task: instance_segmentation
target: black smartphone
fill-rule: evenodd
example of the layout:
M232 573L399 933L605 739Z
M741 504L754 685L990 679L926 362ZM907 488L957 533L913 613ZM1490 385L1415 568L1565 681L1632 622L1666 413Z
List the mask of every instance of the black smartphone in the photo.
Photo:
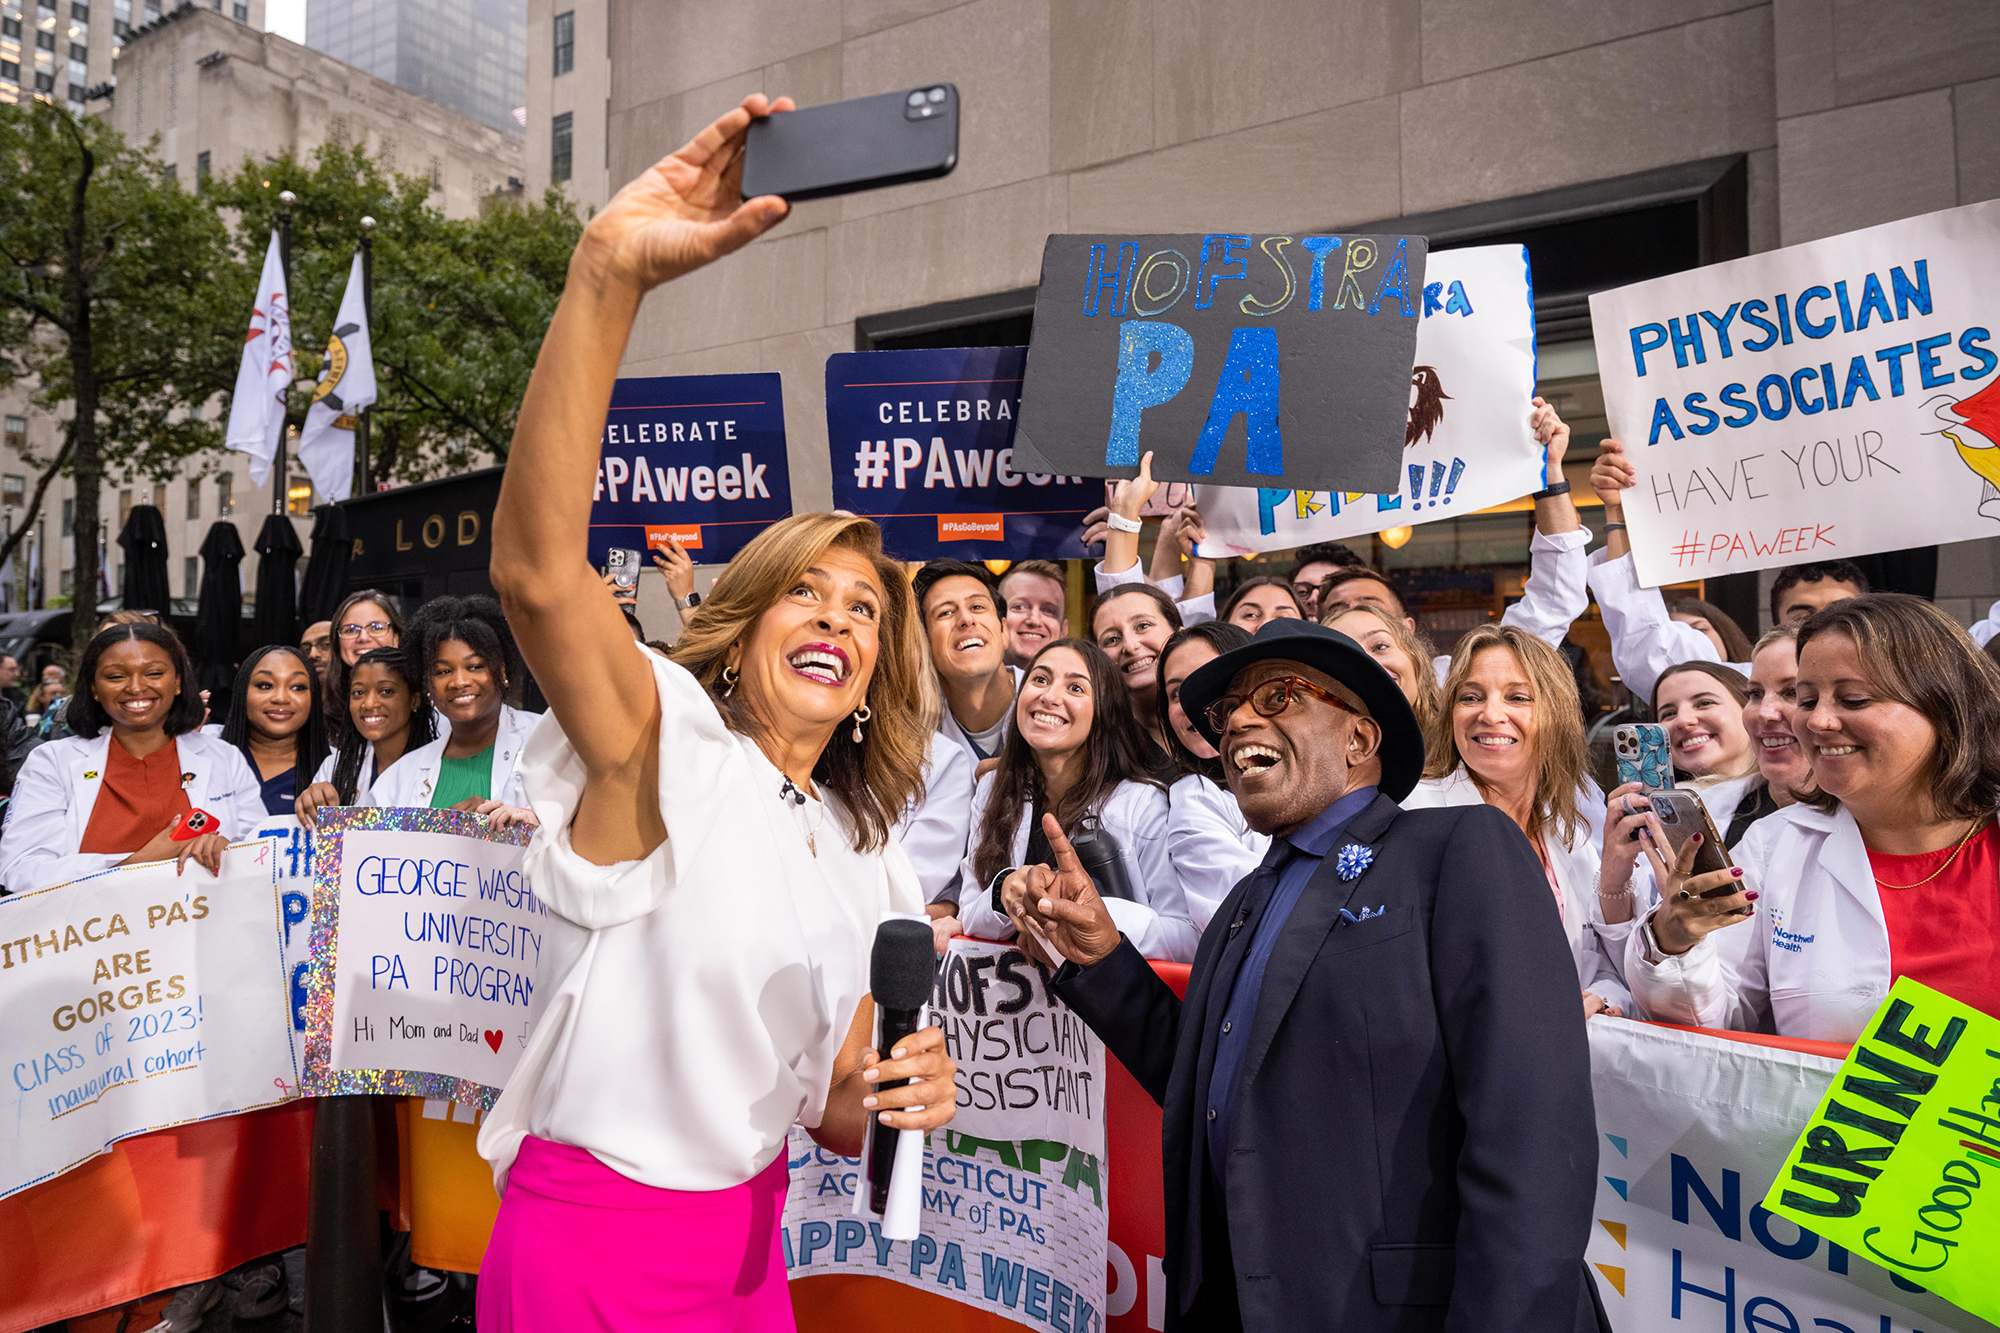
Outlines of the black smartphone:
M767 116L752 123L746 136L741 187L744 198L778 194L792 203L945 176L955 168L958 149L959 93L952 83L939 83Z

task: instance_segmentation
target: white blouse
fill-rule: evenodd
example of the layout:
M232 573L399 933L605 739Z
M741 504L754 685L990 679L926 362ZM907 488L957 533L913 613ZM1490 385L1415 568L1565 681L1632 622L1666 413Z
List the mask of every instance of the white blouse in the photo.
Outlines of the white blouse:
M477 1140L500 1188L526 1134L584 1148L613 1170L649 1186L696 1191L727 1189L753 1178L783 1151L791 1124L820 1124L833 1066L869 984L869 950L885 912L920 913L923 899L907 860L895 842L866 855L853 849L847 820L838 807L780 797L783 776L750 739L728 730L709 695L687 671L648 651L662 710L657 781L667 839L645 859L595 866L572 850L569 833L586 773L553 712L542 718L520 762L530 804L542 822L524 862L530 882L548 914L530 1042Z
M1197 931L1205 930L1216 909L1238 883L1258 867L1269 849L1270 837L1249 830L1234 795L1204 776L1189 773L1176 780L1169 792L1170 811L1166 839L1168 860L1178 878Z

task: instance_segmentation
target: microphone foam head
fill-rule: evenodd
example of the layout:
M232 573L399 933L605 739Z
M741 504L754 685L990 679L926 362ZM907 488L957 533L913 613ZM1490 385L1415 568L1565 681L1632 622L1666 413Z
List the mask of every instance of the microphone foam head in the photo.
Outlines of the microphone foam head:
M908 1010L918 1008L926 1002L932 993L936 954L932 929L927 922L907 919L892 919L880 922L872 950L870 981L874 1001L879 1008Z

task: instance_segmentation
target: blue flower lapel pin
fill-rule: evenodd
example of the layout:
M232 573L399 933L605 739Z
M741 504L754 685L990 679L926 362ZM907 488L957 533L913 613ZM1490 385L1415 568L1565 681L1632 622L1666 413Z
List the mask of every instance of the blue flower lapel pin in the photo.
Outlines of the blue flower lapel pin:
M1342 848L1337 856L1336 871L1342 881L1353 882L1371 865L1374 855L1373 849L1365 844L1351 843Z

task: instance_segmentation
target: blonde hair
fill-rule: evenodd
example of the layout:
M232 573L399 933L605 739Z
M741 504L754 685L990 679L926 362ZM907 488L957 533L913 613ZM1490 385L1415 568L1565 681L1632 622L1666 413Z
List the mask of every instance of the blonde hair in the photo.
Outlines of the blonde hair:
M854 823L856 848L871 852L887 844L891 830L912 801L921 799L930 728L923 714L925 660L914 599L903 566L882 553L879 529L872 521L848 515L814 513L791 516L763 530L729 564L691 617L670 657L701 681L731 729L754 738L759 729L741 694L726 696L722 676L730 651L750 633L756 621L786 596L815 561L832 547L850 551L868 561L881 584L883 596L878 653L864 700L871 715L863 727L864 739L857 744L848 725L838 725L814 766L814 782L837 797Z
M1349 614L1365 614L1380 622L1411 662L1416 693L1410 702L1420 726L1428 735L1432 720L1444 711L1444 696L1432 664L1436 656L1435 647L1422 632L1411 628L1403 618L1371 602L1342 606L1335 604L1328 607L1321 616L1320 623L1330 627L1332 621Z
M1528 832L1537 837L1551 830L1567 846L1585 822L1577 800L1580 788L1587 779L1587 755L1581 705L1571 668L1561 654L1538 637L1513 625L1485 624L1468 631L1456 645L1442 693L1442 708L1426 727L1428 759L1425 778L1445 778L1466 764L1457 744L1453 722L1454 702L1481 652L1494 648L1510 650L1534 690L1536 782ZM1477 787L1479 778L1467 768Z

